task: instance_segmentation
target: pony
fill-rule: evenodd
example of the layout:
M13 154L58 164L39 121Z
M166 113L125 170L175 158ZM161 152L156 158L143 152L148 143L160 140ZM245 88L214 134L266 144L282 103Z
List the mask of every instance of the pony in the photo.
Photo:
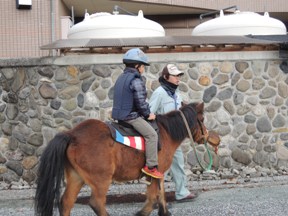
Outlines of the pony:
M108 216L106 209L106 197L110 184L114 182L125 182L138 179L141 174L141 169L145 164L145 156L144 151L137 150L123 145L113 140L109 129L106 123L96 119L89 119L80 123L70 130L56 134L54 138L48 143L40 158L38 170L38 176L35 197L35 215L44 216L52 216L55 209L58 208L61 216L69 216L82 186L87 185L91 188L91 195L89 200L89 204L97 216ZM168 170L172 162L174 153L184 139L188 136L188 132L192 135L195 142L199 143L203 143L207 137L207 131L204 124L204 103L191 103L181 107L180 110L175 110L163 115L157 115L156 119L159 130L159 134L161 142L161 149L158 153L158 169L163 173ZM167 216L172 215L168 210L165 198L164 183L164 179L152 179L151 184L147 187L146 196L146 200L142 209L135 214L138 216L148 216L154 209L157 205L159 216ZM65 178L65 189L62 196L61 189L63 184Z

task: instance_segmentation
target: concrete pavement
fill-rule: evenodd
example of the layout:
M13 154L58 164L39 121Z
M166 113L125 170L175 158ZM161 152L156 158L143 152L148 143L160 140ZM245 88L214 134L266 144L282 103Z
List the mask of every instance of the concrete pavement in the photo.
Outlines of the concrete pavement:
M215 216L220 215L253 215L282 216L287 215L288 209L288 176L278 176L274 177L266 177L247 179L213 180L199 181L189 182L188 185L191 190L196 190L200 192L199 196L195 201L187 203L181 203L171 202L171 208L170 210L173 215L211 215ZM33 208L33 200L35 189L27 189L23 190L0 190L0 215L7 216L11 215L23 216L34 215ZM138 196L145 193L145 185L141 184L113 184L110 188L107 196L119 198L129 195L133 195ZM107 209L112 216L128 215L132 215L142 207L143 202L137 203L107 203ZM76 216L91 215L95 215L89 206L77 203L71 215ZM90 193L89 188L85 187L79 195L79 198L87 197ZM170 192L174 190L173 184L169 182L165 184L166 191ZM153 211L152 216L157 215L157 211Z

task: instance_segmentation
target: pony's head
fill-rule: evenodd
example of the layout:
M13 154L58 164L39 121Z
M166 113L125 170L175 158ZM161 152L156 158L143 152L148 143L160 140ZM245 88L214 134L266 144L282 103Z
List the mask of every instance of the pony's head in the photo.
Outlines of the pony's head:
M207 142L214 147L217 147L220 143L220 138L218 134L214 131L209 131L207 130L205 125L204 124L204 103L198 103L200 104L195 104L185 105L187 106L191 106L193 107L197 114L197 123L196 127L191 129L192 131L192 135L195 142L199 144L205 143ZM185 107L181 108L184 109L185 109Z

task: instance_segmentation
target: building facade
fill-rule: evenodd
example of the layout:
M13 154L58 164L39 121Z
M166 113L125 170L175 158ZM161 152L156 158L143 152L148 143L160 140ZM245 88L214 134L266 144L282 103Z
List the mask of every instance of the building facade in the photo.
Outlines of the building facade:
M40 47L45 44L49 43L60 38L61 31L60 30L60 19L61 15L65 15L67 11L61 1L37 0L31 1L31 8L18 9L17 6L16 1L6 0L1 1L0 14L0 58L36 57L45 56L49 55L49 51L41 51Z
M39 57L53 55L52 51L40 50L41 46L45 45L57 40L65 38L72 17L76 22L82 20L85 12L91 13L100 12L112 12L114 5L118 5L122 8L133 13L137 13L140 9L144 11L144 16L161 24L165 29L166 35L190 35L192 30L199 22L199 15L203 13L223 9L235 4L242 11L252 11L261 13L268 11L271 17L277 18L284 22L287 27L288 19L288 6L285 0L277 0L273 1L266 0L244 1L236 0L232 1L224 0L208 1L152 0L139 0L121 1L99 0L92 1L84 0L80 1L72 0L36 0L30 1L18 0L14 1L8 0L2 0L0 10L0 58L12 58ZM19 7L19 5L28 3L31 7Z

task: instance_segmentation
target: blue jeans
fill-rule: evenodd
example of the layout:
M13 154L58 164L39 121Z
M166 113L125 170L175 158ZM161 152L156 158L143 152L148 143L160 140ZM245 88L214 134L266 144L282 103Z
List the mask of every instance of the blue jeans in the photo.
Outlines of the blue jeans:
M176 149L170 169L172 175L172 179L175 184L175 196L176 200L178 200L184 198L190 194L190 192L187 188L186 186L187 182L186 175L184 171L184 158L183 153L180 146Z

